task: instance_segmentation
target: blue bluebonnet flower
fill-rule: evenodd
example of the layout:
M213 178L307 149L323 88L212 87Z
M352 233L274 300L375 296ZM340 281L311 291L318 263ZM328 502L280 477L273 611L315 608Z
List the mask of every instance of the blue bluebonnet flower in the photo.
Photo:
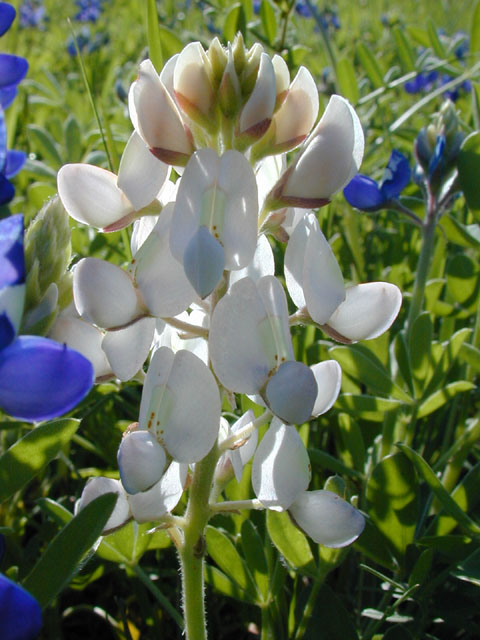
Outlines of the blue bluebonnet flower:
M79 22L90 22L95 23L98 19L103 11L103 4L102 0L75 0L75 4L80 9L74 17L75 20Z
M393 150L380 184L367 176L358 173L344 189L344 195L349 204L354 207L364 211L375 211L387 207L389 203L398 198L402 190L406 187L410 180L410 170L408 159L401 153L397 150Z
M34 640L37 638L42 626L42 614L40 605L34 597L19 585L0 574L0 635L3 640Z
M45 14L46 10L42 0L26 0L19 6L19 18L20 26L24 28L28 27L41 28L45 19Z
M9 54L2 53L0 56L0 89L8 88L17 85L23 78L26 74L28 69L28 63L24 58ZM0 36L7 32L15 18L16 12L13 6L4 2L0 2Z
M18 173L26 160L26 155L23 151L11 150L6 149L7 136L3 108L0 105L0 206L7 203L14 197L14 188L9 180Z
M437 71L434 70L429 72L422 72L418 73L416 77L411 80L407 81L404 86L406 92L411 94L415 94L421 92L428 92L432 90L439 76Z
M81 53L91 53L99 49L108 42L108 34L96 33L92 40L89 27L84 25L76 36L77 44ZM74 39L71 35L67 41L67 50L71 57L75 57L77 53Z
M25 295L25 263L23 247L23 215L19 214L0 221L0 406L4 411L17 418L28 421L38 421L52 418L65 413L71 409L83 399L93 385L93 366L84 356L66 346L43 337L17 335L22 319Z

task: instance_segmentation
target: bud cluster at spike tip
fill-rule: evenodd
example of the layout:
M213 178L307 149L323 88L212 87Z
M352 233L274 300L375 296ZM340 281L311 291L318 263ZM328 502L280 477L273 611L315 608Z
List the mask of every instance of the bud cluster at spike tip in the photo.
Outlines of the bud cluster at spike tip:
M252 486L258 501L266 508L289 512L297 524L316 541L335 547L349 544L363 531L364 517L346 501L328 491L309 492L310 463L296 426L330 410L341 389L341 368L334 360L307 365L296 360L289 326L297 320L321 327L329 336L347 343L376 337L391 327L401 304L401 292L389 282L345 286L341 270L312 210L329 202L357 173L363 156L364 138L359 118L346 99L332 95L321 117L315 79L303 66L292 79L287 64L278 54L270 57L258 43L247 50L240 35L225 48L216 38L206 52L199 42L189 44L157 71L150 60L143 61L129 93L129 111L134 131L124 151L118 174L86 164L65 165L58 173L59 196L74 221L109 232L133 224L130 263L120 266L95 258L82 258L73 272L73 304L58 317L50 334L80 350L93 363L97 380L145 378L138 421L127 430L117 453L121 479L93 478L87 484L77 507L82 508L100 494L113 491L120 497L104 531L114 530L130 520L161 522L178 504L193 468L212 452L218 454L214 485L220 487L234 477L241 482L244 465L252 459ZM224 394L235 412L235 394L245 394L264 408L269 427L262 439L253 413L221 415ZM269 235L286 242L284 287L278 276ZM287 294L299 310L289 317ZM296 149L289 163L286 153Z

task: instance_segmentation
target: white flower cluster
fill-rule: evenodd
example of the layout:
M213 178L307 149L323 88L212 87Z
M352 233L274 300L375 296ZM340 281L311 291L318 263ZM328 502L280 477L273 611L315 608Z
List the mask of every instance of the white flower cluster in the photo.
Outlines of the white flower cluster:
M206 53L197 41L169 60L159 76L149 60L143 61L129 94L129 111L134 130L122 156L118 175L94 166L79 164L65 165L58 174L58 195L74 220L111 232L133 223L132 259L125 269L94 258L81 259L73 273L74 308L59 317L50 335L82 351L93 362L98 380L112 375L125 382L137 374L151 353L140 406L139 423L124 435L118 454L121 481L98 477L89 481L82 496L81 507L106 490L120 494L106 530L116 529L132 517L139 521L161 521L179 502L190 469L216 447L219 453L212 506L219 497L218 487L235 474L240 481L244 465L253 455L252 484L258 503L267 509L289 510L298 525L315 540L334 547L351 543L363 529L363 517L348 503L329 491L308 491L310 468L307 452L295 427L329 410L340 390L341 370L334 360L309 366L295 360L289 326L297 321L319 325L331 336L345 343L377 337L391 325L398 312L402 296L394 285L379 282L346 288L339 267L311 209L327 203L357 173L363 154L363 133L356 113L345 99L333 95L316 127L319 103L315 81L303 66L291 83L287 64L277 54L271 59L259 44L246 51L241 37L224 49L216 39ZM266 410L258 421L250 410L231 426L222 415L222 400L225 393L234 407L236 394L247 394ZM289 318L286 291L275 274L275 262L268 234L287 242L284 261L286 289L299 311ZM257 447L257 426L271 419L271 425ZM287 167L286 152L302 144L295 158ZM180 177L172 183L172 167Z

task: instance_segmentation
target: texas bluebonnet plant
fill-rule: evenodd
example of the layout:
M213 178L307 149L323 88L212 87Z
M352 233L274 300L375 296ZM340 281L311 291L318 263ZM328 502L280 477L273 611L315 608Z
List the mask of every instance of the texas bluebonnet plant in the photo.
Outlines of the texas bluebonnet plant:
M2 640L36 640L40 631L42 623L42 615L40 606L33 596L19 585L10 580L5 576L0 573L0 632Z
M0 221L0 407L12 416L28 421L40 421L60 415L72 409L89 391L93 382L93 369L91 364L84 356L65 345L43 337L18 334L22 321L25 297L25 262L23 244L23 216L19 214Z
M396 286L384 282L346 287L338 265L311 209L326 205L358 172L363 153L363 132L357 115L346 99L333 95L316 127L319 101L314 79L302 66L292 82L287 65L280 56L269 57L258 43L247 51L240 36L225 49L216 38L206 52L197 41L169 60L159 75L150 60L143 61L129 94L129 109L134 130L124 150L118 174L87 164L67 164L58 173L58 191L65 208L75 220L110 232L133 224L131 247L133 257L126 269L92 257L79 260L73 275L74 306L58 316L50 335L80 349L93 361L98 380L113 375L123 380L143 378L143 364L151 353L137 421L126 431L118 451L120 480L96 477L88 481L78 505L79 510L100 494L113 491L119 497L104 534L133 519L168 529L181 559L187 638L205 638L203 600L203 534L212 515L244 508L286 511L314 541L333 547L347 546L361 533L365 519L350 503L330 491L308 491L311 473L308 454L295 426L329 411L339 392L342 372L335 360L308 365L295 359L289 325L314 324L343 343L372 338L387 330L398 312L402 296ZM254 499L232 503L219 500L225 486L234 475L239 481L251 457ZM275 262L268 234L287 244L285 263L287 290L299 311L289 316L286 292L275 274ZM260 408L258 417L250 410L237 416L237 394L247 394ZM189 484L188 507L183 517L171 514ZM258 445L258 428L271 423ZM289 165L286 152L300 147ZM181 179L170 181L173 166Z
M22 167L26 159L25 152L13 150L7 150L7 135L3 110L9 106L17 94L17 86L27 73L29 63L23 58L15 55L0 53L0 60L0 205L8 203L14 197L14 189L10 181ZM10 28L16 14L14 7L7 3L0 2L0 37Z

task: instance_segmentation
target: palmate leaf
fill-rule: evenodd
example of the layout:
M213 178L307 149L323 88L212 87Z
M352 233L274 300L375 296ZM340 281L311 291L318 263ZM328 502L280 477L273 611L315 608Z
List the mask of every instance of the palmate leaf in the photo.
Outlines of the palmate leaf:
M36 598L42 607L46 607L60 592L68 583L73 576L84 555L89 551L100 535L115 505L117 498L117 494L109 493L101 496L90 503L65 525L50 543L38 562L22 583L24 588Z

